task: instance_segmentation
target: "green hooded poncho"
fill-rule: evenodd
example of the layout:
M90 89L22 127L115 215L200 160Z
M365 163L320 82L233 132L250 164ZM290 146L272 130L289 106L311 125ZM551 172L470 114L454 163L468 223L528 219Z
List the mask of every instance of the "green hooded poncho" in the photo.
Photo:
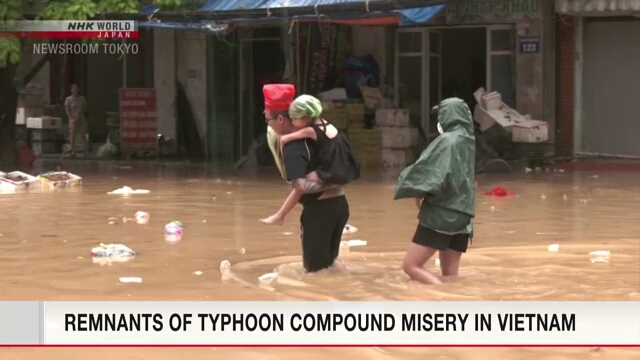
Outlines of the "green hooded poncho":
M399 178L394 191L394 199L411 198L424 198L418 217L420 225L442 233L452 234L459 233L472 234L471 221L475 214L475 138L471 112L465 102L458 98L451 98L443 100L436 108L438 112L438 121L444 132L432 142L422 153L417 161L402 171Z

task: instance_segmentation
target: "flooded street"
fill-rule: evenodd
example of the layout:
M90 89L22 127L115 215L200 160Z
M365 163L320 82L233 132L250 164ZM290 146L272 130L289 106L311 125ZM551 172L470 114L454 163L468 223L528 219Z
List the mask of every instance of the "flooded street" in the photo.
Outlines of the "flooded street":
M0 276L1 300L583 300L640 300L640 176L636 173L545 172L496 177L478 177L474 242L462 260L461 280L453 284L426 286L410 283L400 267L402 257L415 229L417 212L412 201L392 201L395 175L382 182L377 176L362 180L346 189L351 209L350 223L360 230L346 238L367 240L368 244L341 256L349 269L349 274L324 273L305 275L302 270L298 220L301 208L294 210L282 226L266 226L257 220L276 211L290 188L274 174L258 178L221 176L203 170L151 167L145 168L89 163L68 170L84 177L84 185L76 190L0 195L4 215L0 219ZM483 359L639 359L640 349L605 349L595 354L586 349L204 349L0 349L3 359L35 359L45 355L50 359L174 359L178 357L241 359L323 359L330 356L357 359ZM121 243L136 251L140 256L128 262L109 265L93 264L90 251L101 243ZM163 225L174 220L182 221L185 230L183 240L172 245L163 239ZM131 218L139 210L150 212L150 222L145 225L118 222L109 225L109 218ZM257 277L277 269L283 279L271 289L260 288ZM610 264L591 264L588 253L597 250L611 250ZM126 196L105 194L121 186L150 190L149 194ZM483 194L495 186L502 186L518 195L498 199ZM230 260L234 277L222 282L219 267L222 260ZM143 283L120 284L119 277L141 277ZM560 244L560 252L548 252L549 244Z

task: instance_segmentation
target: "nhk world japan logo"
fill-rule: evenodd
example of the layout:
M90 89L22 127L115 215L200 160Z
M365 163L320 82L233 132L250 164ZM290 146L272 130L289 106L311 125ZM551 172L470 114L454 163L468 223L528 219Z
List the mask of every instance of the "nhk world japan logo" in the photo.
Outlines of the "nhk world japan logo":
M137 21L126 20L124 21L78 21L72 20L66 21L28 21L16 21L15 24L8 29L0 32L3 37L54 39L135 39L139 36Z

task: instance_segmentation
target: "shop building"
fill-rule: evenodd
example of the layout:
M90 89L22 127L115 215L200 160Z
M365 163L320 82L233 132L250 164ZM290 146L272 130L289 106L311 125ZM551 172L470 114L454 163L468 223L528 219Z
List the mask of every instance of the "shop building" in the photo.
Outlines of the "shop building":
M640 0L556 0L556 11L559 15L558 27L558 97L559 133L563 146L558 149L565 155L591 156L640 157L640 142L636 139L640 129L640 124L638 120L637 101L640 90L640 17Z

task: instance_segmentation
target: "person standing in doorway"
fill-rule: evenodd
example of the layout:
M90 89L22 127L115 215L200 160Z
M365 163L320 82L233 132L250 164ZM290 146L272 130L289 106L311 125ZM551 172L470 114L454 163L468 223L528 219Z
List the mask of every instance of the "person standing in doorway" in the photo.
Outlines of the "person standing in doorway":
M315 143L309 139L303 139L287 143L282 150L284 173L293 186L292 192L302 193L299 203L304 207L300 218L301 228L303 266L307 272L314 272L333 267L340 269L345 269L338 257L343 230L349 218L349 205L342 186L336 185L325 185L321 183L308 180L306 176L317 168L320 162ZM295 94L295 86L288 84L269 84L262 87L265 100L265 122L280 136L293 133L295 129L288 113L289 106L293 102Z
M87 134L88 121L86 117L86 113L87 107L85 98L79 95L79 88L77 84L72 84L71 89L71 95L66 98L65 103L65 108L67 116L69 120L69 142L71 147L70 156L73 157L76 155L76 139L79 134L83 143L83 152L86 157L88 153Z
M417 228L403 261L403 270L411 279L427 284L438 284L442 282L438 277L424 268L425 263L437 252L439 252L440 265L443 277L457 276L461 258L473 236L472 221L475 215L475 143L474 128L470 109L464 101L458 98L450 98L442 101L433 111L437 111L439 136L426 148L415 163L402 171L394 191L394 199L414 198L419 211Z

